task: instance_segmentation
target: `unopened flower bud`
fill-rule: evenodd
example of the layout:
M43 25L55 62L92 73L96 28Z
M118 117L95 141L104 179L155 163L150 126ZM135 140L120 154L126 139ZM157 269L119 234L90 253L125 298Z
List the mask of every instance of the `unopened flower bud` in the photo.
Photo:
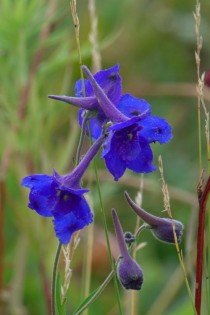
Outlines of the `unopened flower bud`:
M143 272L141 268L137 263L129 254L125 241L122 228L116 212L113 208L112 210L112 215L114 223L116 235L120 252L121 256L119 263L117 267L117 275L120 282L125 289L127 289L140 290L143 282Z
M184 226L181 222L173 219L167 218L163 218L155 216L147 212L136 204L134 203L130 197L127 192L125 192L125 196L129 204L136 214L147 224L146 227L151 230L151 231L155 237L159 240L169 243L175 243L175 237L174 232L175 232L178 244L179 243L181 242L181 237L183 233Z
M175 243L174 232L175 232L178 244L179 242L180 244L183 231L184 227L182 223L179 221L171 219L163 218L162 221L162 223L155 226L151 226L151 231L156 238L162 241L169 243Z
M143 272L141 268L136 262L136 261L129 256L129 258L127 257L121 259L117 267L117 272L118 278L120 282L125 289L140 290L143 282Z
M125 231L124 236L125 241L128 246L129 248L130 246L133 242L135 242L136 239L134 235L130 232L126 232Z

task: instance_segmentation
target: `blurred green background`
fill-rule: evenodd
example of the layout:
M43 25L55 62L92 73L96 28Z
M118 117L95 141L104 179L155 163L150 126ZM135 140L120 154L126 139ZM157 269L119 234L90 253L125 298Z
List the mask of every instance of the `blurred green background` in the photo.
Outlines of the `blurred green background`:
M0 0L0 150L1 154L0 185L1 194L0 215L0 264L1 315L38 315L48 314L49 292L54 255L57 244L52 225L49 219L42 218L27 208L28 190L20 186L21 177L34 173L51 173L53 167L61 174L72 170L80 130L77 124L77 109L48 99L47 94L61 94L74 95L74 84L80 77L74 29L68 1L60 0L17 0ZM154 163L158 166L158 155L162 155L166 180L169 186L173 216L184 223L185 231L181 248L185 259L191 285L194 293L194 271L197 211L196 188L198 180L197 101L195 89L195 83L197 79L194 54L196 46L193 13L195 1L112 0L96 0L96 10L98 18L98 39L102 62L102 68L108 68L119 62L123 83L123 92L132 94L137 97L146 99L152 106L153 113L167 119L173 127L173 139L167 146L153 145ZM192 315L193 311L186 291L175 248L158 242L147 232L143 232L139 241L148 243L138 254L137 258L144 271L144 288L137 294L138 306L137 314L148 315ZM106 170L103 162L98 157L97 161L103 201L106 211L114 257L118 255L110 213L111 208L116 207L124 229L134 231L136 218L125 202L123 195L125 188L134 198L139 188L141 176L127 171L124 177L118 182L114 182ZM91 197L95 214L93 256L93 267L91 279L91 290L97 287L107 275L110 269L107 255L101 215L93 168L85 176L84 184L91 188ZM68 294L67 309L69 314L77 307L82 298L82 265L85 253L87 227L80 235L80 243L75 253L72 263L73 274ZM143 207L155 214L160 215L163 208L163 201L159 171L144 176ZM91 23L88 8L88 1L78 1L78 13L80 21L80 38L83 63L92 68L91 47L89 36ZM210 1L201 2L201 11L202 19L201 28L204 44L201 54L201 73L210 67L209 24ZM117 314L116 302L113 292L113 284L112 283L89 309L89 314ZM125 312L129 315L131 297L130 293L120 289ZM207 168L204 128L204 116L202 112L203 167ZM206 301L207 295L204 284L203 314L207 314ZM207 89L205 93L207 108L209 105L210 93ZM61 274L64 266L61 258ZM87 139L86 148L90 145Z

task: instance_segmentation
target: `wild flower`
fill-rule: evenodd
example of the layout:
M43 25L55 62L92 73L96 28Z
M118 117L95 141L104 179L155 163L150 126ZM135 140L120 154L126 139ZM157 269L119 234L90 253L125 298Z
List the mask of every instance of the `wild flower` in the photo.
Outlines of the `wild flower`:
M85 193L89 190L81 188L80 181L84 173L92 160L99 150L104 139L104 136L103 136L97 140L88 151L76 168L69 174L65 175L59 175L54 169L52 175L40 174L36 174L23 178L21 185L30 189L29 200L28 207L36 211L40 215L44 217L53 217L54 229L57 237L62 244L67 244L71 239L72 234L76 231L82 229L93 221L93 216L89 206L83 195Z
M83 66L83 72L89 80L92 85L96 97L101 108L113 124L106 129L110 133L104 143L104 149L101 156L105 159L106 166L113 176L115 180L118 180L124 173L127 168L139 173L146 173L154 171L156 168L152 165L153 155L150 145L151 142L167 143L172 138L171 127L165 119L154 116L151 115L151 109L149 104L145 101L139 100L128 94L122 96L117 105L113 104L96 81L91 73L86 66Z
M125 192L125 196L127 201L130 206L139 217L146 223L145 227L149 229L157 239L167 243L175 243L175 241L174 232L175 232L178 244L179 242L180 244L183 231L184 227L182 223L179 221L169 218L163 218L155 216L147 212L136 204L132 200L127 192Z

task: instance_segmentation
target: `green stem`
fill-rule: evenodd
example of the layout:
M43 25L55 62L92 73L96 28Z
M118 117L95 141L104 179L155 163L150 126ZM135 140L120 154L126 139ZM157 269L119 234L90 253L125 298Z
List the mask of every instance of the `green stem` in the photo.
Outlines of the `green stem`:
M110 243L109 239L107 223L106 218L105 212L102 200L101 192L99 182L98 174L95 162L95 159L94 162L94 168L96 180L97 185L98 193L100 204L102 214L103 222L105 233L106 240L108 251L109 258L112 269L115 273L114 281L115 289L117 297L118 308L119 310L119 314L122 314L122 310L120 298L119 290L116 273L116 267L113 261L111 251Z
M62 246L62 245L63 244L59 243L56 253L53 268L52 285L52 295L51 299L52 311L52 315L56 315L56 305L55 307L56 301L56 285L57 273L59 258Z
M85 135L85 131L87 123L87 122L89 118L88 116L89 116L87 112L86 114L83 121L80 134L79 143L77 148L76 157L76 165L80 164L79 163L81 152L81 150L83 143Z

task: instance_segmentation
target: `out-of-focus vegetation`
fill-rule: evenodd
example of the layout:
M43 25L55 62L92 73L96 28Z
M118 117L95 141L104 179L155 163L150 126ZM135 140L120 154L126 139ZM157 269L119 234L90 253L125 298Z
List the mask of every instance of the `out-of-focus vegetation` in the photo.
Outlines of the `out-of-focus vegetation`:
M50 220L40 217L33 211L27 208L28 191L20 185L21 178L32 173L51 173L53 167L60 173L69 172L72 168L80 131L77 122L77 109L48 99L47 94L63 94L74 95L74 83L80 76L73 24L68 1L20 0L16 1L0 0L0 142L1 164L0 182L1 196L0 246L1 250L0 281L2 314L22 315L26 314L37 315L47 314L47 309L53 261L57 243ZM121 67L120 73L123 79L123 91L148 100L152 106L153 113L167 119L173 127L174 138L169 144L162 146L157 144L153 145L155 165L158 165L158 155L161 154L164 162L164 173L170 189L173 216L185 224L185 231L183 241L181 245L193 291L194 289L194 274L197 209L196 190L198 179L197 102L195 89L196 71L194 56L195 46L194 21L192 13L195 5L194 1L98 0L96 4L98 19L98 36L103 68L108 68L119 62ZM146 315L192 315L193 311L186 291L175 248L158 242L147 232L143 232L139 241L147 242L147 246L138 252L138 261L144 270L145 280L142 291L138 292L139 314ZM140 176L129 172L117 183L113 181L98 157L99 175L104 206L106 210L110 233L114 233L110 212L112 207L117 208L123 227L127 230L134 230L136 219L122 197L125 189L134 197L139 188ZM95 216L95 233L93 249L93 267L91 279L91 289L97 288L110 271L107 255L99 203L93 169L89 169L83 184L91 185L91 195ZM73 273L67 301L68 314L77 307L81 300L82 266L87 228L81 234L81 240L72 262ZM143 207L158 215L163 210L163 200L161 190L160 173L146 174L143 196ZM78 1L78 10L81 34L80 38L83 63L91 67L91 45L89 41L90 19L87 6L88 1ZM201 72L210 67L210 52L209 39L210 27L209 18L210 4L207 0L201 2L201 11L202 19L201 28L204 44L201 55ZM112 283L90 308L89 314L117 314L116 302L113 298L113 288ZM204 117L202 113L203 165L207 168L204 130ZM122 299L129 309L130 293L121 290ZM111 237L113 252L117 256L115 238ZM207 107L210 100L210 92L206 91ZM207 313L204 302L203 315ZM204 287L204 301L206 296Z

